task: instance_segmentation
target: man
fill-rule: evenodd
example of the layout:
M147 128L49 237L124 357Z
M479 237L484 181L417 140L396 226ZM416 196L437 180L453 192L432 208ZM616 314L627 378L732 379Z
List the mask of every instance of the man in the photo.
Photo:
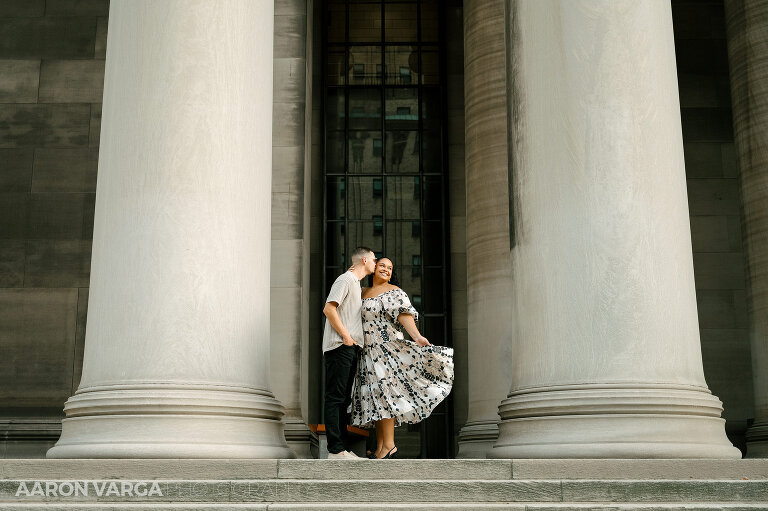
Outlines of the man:
M348 450L344 443L349 416L347 410L351 400L351 393L357 362L358 353L364 344L361 311L362 304L360 280L374 271L376 262L374 252L366 247L358 247L352 253L352 267L336 279L326 300L323 312L327 319L323 337L323 349L326 373L325 398L325 422L329 459L353 459L358 457Z

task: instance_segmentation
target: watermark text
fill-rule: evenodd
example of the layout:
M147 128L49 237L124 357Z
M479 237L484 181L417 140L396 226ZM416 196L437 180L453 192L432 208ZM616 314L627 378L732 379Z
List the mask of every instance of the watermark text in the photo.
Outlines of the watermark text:
M94 496L139 497L164 496L157 481L21 481L16 492L15 497L67 497Z

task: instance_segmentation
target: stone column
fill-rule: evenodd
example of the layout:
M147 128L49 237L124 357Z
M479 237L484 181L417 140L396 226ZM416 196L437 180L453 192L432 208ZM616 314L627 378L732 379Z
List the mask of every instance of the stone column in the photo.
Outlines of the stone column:
M510 247L508 175L505 41L504 36L505 0L466 0L464 5L465 59L465 122L467 290L468 356L468 421L460 432L458 458L485 458L498 437L498 403L508 393L510 381L508 375L511 332L510 266L509 251Z
M755 400L755 420L747 432L747 457L768 457L768 151L765 144L768 139L768 1L742 0L725 1L735 141L740 174L743 211L743 232L748 274L747 290Z
M76 395L66 402L61 440L47 454L54 458L277 458L293 456L283 437L282 407L269 390L270 230L273 4L271 0L112 0L110 13L88 320L82 380Z
M508 14L512 96L510 142L513 154L513 184L515 208L515 245L512 252L514 335L511 391L500 407L500 437L490 456L516 458L738 458L741 453L726 440L721 402L709 392L703 375L695 293L671 12L669 1L510 0Z

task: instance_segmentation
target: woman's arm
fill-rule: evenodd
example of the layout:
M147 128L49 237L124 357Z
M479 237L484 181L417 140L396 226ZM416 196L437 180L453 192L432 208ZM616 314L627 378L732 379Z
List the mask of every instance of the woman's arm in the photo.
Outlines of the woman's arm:
M412 315L408 313L400 313L397 319L404 326L411 338L415 342L420 346L426 346L430 345L429 341L423 336L420 333L416 326L415 321Z

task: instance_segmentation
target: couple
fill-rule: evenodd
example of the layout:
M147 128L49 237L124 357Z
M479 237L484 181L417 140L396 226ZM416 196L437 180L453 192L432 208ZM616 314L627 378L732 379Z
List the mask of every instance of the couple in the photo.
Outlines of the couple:
M394 441L394 427L404 423L417 423L429 416L431 412L450 392L453 381L453 349L430 344L415 326L419 315L412 306L406 293L390 282L393 276L393 262L384 256L377 261L373 252L365 247L357 247L352 254L352 267L336 279L327 298L323 311L327 319L324 332L323 345L326 372L325 419L329 459L352 459L358 457L346 448L344 441L350 411L352 425L376 428L377 449L370 458L392 458L397 451ZM360 280L373 272L372 287L361 288ZM401 326L405 328L412 340L404 339Z

